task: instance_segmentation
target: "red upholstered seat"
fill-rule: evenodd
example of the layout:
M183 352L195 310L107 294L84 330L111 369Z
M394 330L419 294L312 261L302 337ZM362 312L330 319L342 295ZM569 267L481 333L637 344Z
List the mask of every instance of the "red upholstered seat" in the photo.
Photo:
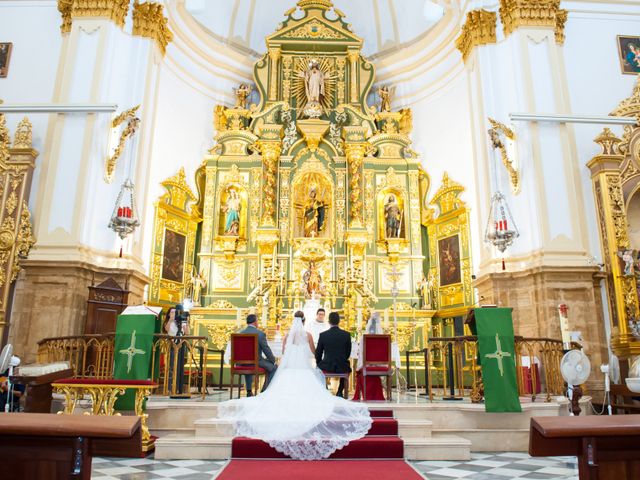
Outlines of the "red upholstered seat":
M258 371L258 374L264 374L267 372L262 368L258 367L257 369L254 367L244 368L240 367L236 367L235 369L234 367L234 373L237 374L248 374L252 375L257 373Z
M230 398L233 398L234 379L236 375L254 375L258 376L267 374L265 370L259 366L259 357L258 334L232 334L230 339L231 345L230 373L231 377Z
M363 364L362 373L363 377L372 376L380 377L387 376L387 400L391 402L391 377L392 373L391 354L391 339L390 335L378 335L366 334L363 338ZM367 398L366 391L366 380L364 383L364 398Z

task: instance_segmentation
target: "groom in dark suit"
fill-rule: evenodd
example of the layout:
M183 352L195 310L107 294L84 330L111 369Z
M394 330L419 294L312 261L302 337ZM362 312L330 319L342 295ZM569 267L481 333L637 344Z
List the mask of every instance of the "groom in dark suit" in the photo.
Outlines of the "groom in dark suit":
M267 342L266 334L257 328L257 316L254 314L249 314L246 319L247 327L239 333L244 334L257 334L258 338L258 344L259 366L267 371L265 381L261 392L263 392L268 386L277 368L275 364L276 360ZM245 379L247 394L248 397L253 396L253 375L244 375Z
M320 334L319 337L315 355L317 367L324 371L334 373L350 373L351 369L349 361L352 346L351 337L349 333L339 328L340 318L338 312L331 312L329 316L329 323L331 327L326 331ZM341 378L336 396L343 396L344 384L344 379Z

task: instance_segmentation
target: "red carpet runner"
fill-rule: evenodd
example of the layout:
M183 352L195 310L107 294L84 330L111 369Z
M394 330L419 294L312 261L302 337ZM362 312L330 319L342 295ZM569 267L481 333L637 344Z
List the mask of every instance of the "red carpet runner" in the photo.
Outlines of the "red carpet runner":
M360 460L318 461L254 460L237 460L233 459L216 479L217 480L312 480L425 480L414 469L402 460Z
M232 459L216 480L238 480L259 478L263 480L291 478L310 480L331 478L337 480L341 479L404 480L418 480L423 478L403 461L404 455L404 443L398 436L398 425L391 410L371 410L373 423L366 437L350 442L347 446L331 455L330 459L342 461L316 461L312 462L294 461L270 447L265 441L246 438L234 438L232 442ZM283 459L280 461L264 462L269 459Z

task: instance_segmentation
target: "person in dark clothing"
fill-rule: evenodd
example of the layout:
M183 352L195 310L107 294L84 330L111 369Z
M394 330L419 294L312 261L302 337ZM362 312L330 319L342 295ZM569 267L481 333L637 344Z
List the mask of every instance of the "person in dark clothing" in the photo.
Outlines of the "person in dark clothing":
M352 343L350 334L339 328L340 318L338 312L331 312L329 316L329 323L331 326L328 330L320 334L315 355L317 367L324 371L334 373L351 373L350 360ZM343 396L344 384L344 379L341 378L336 396Z

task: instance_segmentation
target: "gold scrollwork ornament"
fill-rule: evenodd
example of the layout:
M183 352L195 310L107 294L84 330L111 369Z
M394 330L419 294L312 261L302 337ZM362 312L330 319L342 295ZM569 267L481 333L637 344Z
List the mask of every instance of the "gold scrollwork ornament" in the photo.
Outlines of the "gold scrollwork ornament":
M139 105L118 115L112 122L112 128L114 129L127 121L126 125L121 132L118 144L113 153L105 162L105 179L106 183L111 183L113 180L117 162L123 152L127 139L135 134L140 124L140 119L135 115L140 106Z

